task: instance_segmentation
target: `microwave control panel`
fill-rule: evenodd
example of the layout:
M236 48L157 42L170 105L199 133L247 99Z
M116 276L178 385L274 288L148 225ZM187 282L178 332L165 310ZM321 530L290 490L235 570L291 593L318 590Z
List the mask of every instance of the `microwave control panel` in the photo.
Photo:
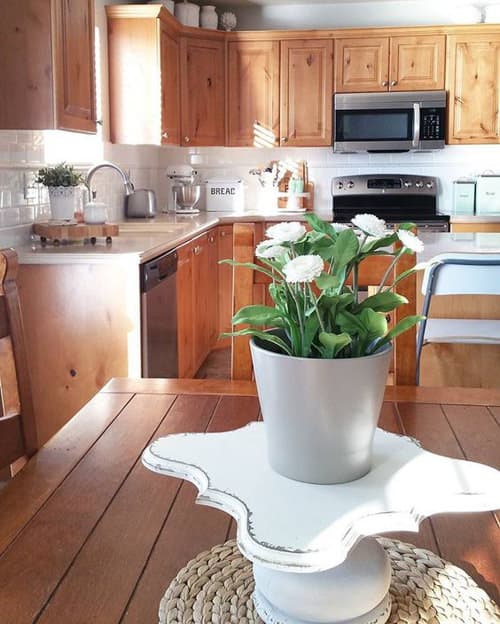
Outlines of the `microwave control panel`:
M423 109L421 116L421 140L440 140L444 139L444 109L434 108L436 109Z

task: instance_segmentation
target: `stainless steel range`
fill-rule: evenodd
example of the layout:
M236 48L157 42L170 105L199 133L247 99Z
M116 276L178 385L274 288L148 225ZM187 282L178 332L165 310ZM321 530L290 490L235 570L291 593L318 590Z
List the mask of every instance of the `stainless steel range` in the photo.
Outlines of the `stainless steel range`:
M383 219L390 225L410 221L415 223L419 229L430 231L438 231L445 232L449 231L449 215L437 214L438 179L430 176L390 174L370 174L366 175L340 176L332 179L333 213L334 221L348 223L358 213L371 213Z

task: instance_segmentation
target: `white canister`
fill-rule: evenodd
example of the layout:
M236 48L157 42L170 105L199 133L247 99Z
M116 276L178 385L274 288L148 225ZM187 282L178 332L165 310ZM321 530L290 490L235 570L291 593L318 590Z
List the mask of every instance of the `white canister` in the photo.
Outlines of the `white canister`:
M218 16L215 10L215 6L211 5L206 5L201 7L200 18L200 24L202 28L211 29L217 29L218 23Z
M239 179L220 179L214 178L206 180L206 210L209 212L242 212L244 209L244 192L243 181Z
M106 204L102 202L97 202L96 201L85 203L83 215L84 217L84 222L88 224L104 224L106 220Z
M179 2L175 4L175 15L181 24L188 26L195 27L199 27L199 15L200 7L194 3L186 2Z
M150 5L151 4L160 4L166 8L171 14L174 14L174 7L175 5L174 0L149 0Z

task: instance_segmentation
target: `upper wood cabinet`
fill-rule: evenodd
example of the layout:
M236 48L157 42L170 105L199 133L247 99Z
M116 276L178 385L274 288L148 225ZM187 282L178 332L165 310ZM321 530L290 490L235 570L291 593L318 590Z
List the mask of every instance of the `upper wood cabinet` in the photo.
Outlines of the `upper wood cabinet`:
M118 6L107 6L108 22L109 82L110 88L110 137L112 142L128 144L180 144L180 124L179 45L172 17L156 5L154 13L143 15L124 11Z
M500 32L493 34L469 34L448 36L447 83L449 94L448 143L500 143Z
M227 65L228 69L227 80L227 145L232 146L273 147L277 142L279 130L279 41L229 41L227 51Z
M215 39L183 37L181 41L181 99L182 103L181 122L181 146L210 146L225 145L225 42L219 38Z
M332 79L333 45L331 40L303 40L281 41L280 114L280 144L288 146L325 146L331 144Z
M428 90L444 89L445 61L445 35L419 35L417 36L371 37L353 39L336 39L335 44L335 92L370 92Z
M25 0L21 2L3 2L0 24L0 128L21 130L60 129L91 133L96 131L94 55L94 0L55 0L51 2L36 0Z

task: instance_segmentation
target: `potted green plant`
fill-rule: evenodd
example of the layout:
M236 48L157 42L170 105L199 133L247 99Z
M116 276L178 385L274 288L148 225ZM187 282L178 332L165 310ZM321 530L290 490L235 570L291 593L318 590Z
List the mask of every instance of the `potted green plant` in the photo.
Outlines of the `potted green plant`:
M69 220L73 219L75 211L75 190L79 185L83 183L83 177L79 172L75 171L73 166L63 162L53 167L43 167L37 172L36 182L48 186L52 219L57 220Z
M358 479L370 470L372 444L382 402L392 348L392 339L417 324L421 316L407 316L389 331L386 314L408 301L394 291L395 284L412 273L413 269L401 274L395 282L387 283L394 267L403 254L419 252L424 246L411 230L413 224L402 224L397 232L387 230L385 222L372 215L356 215L351 227L328 223L311 214L306 217L310 231L300 222L274 224L265 232L268 238L257 246L256 255L261 262L243 264L270 277L269 292L274 305L253 305L242 308L233 316L233 325L246 324L245 328L231 332L234 336L249 335L256 383L266 428L270 464L279 474L302 481L317 483L339 483ZM362 301L357 284L360 265L370 256L389 253L393 258L375 294Z

